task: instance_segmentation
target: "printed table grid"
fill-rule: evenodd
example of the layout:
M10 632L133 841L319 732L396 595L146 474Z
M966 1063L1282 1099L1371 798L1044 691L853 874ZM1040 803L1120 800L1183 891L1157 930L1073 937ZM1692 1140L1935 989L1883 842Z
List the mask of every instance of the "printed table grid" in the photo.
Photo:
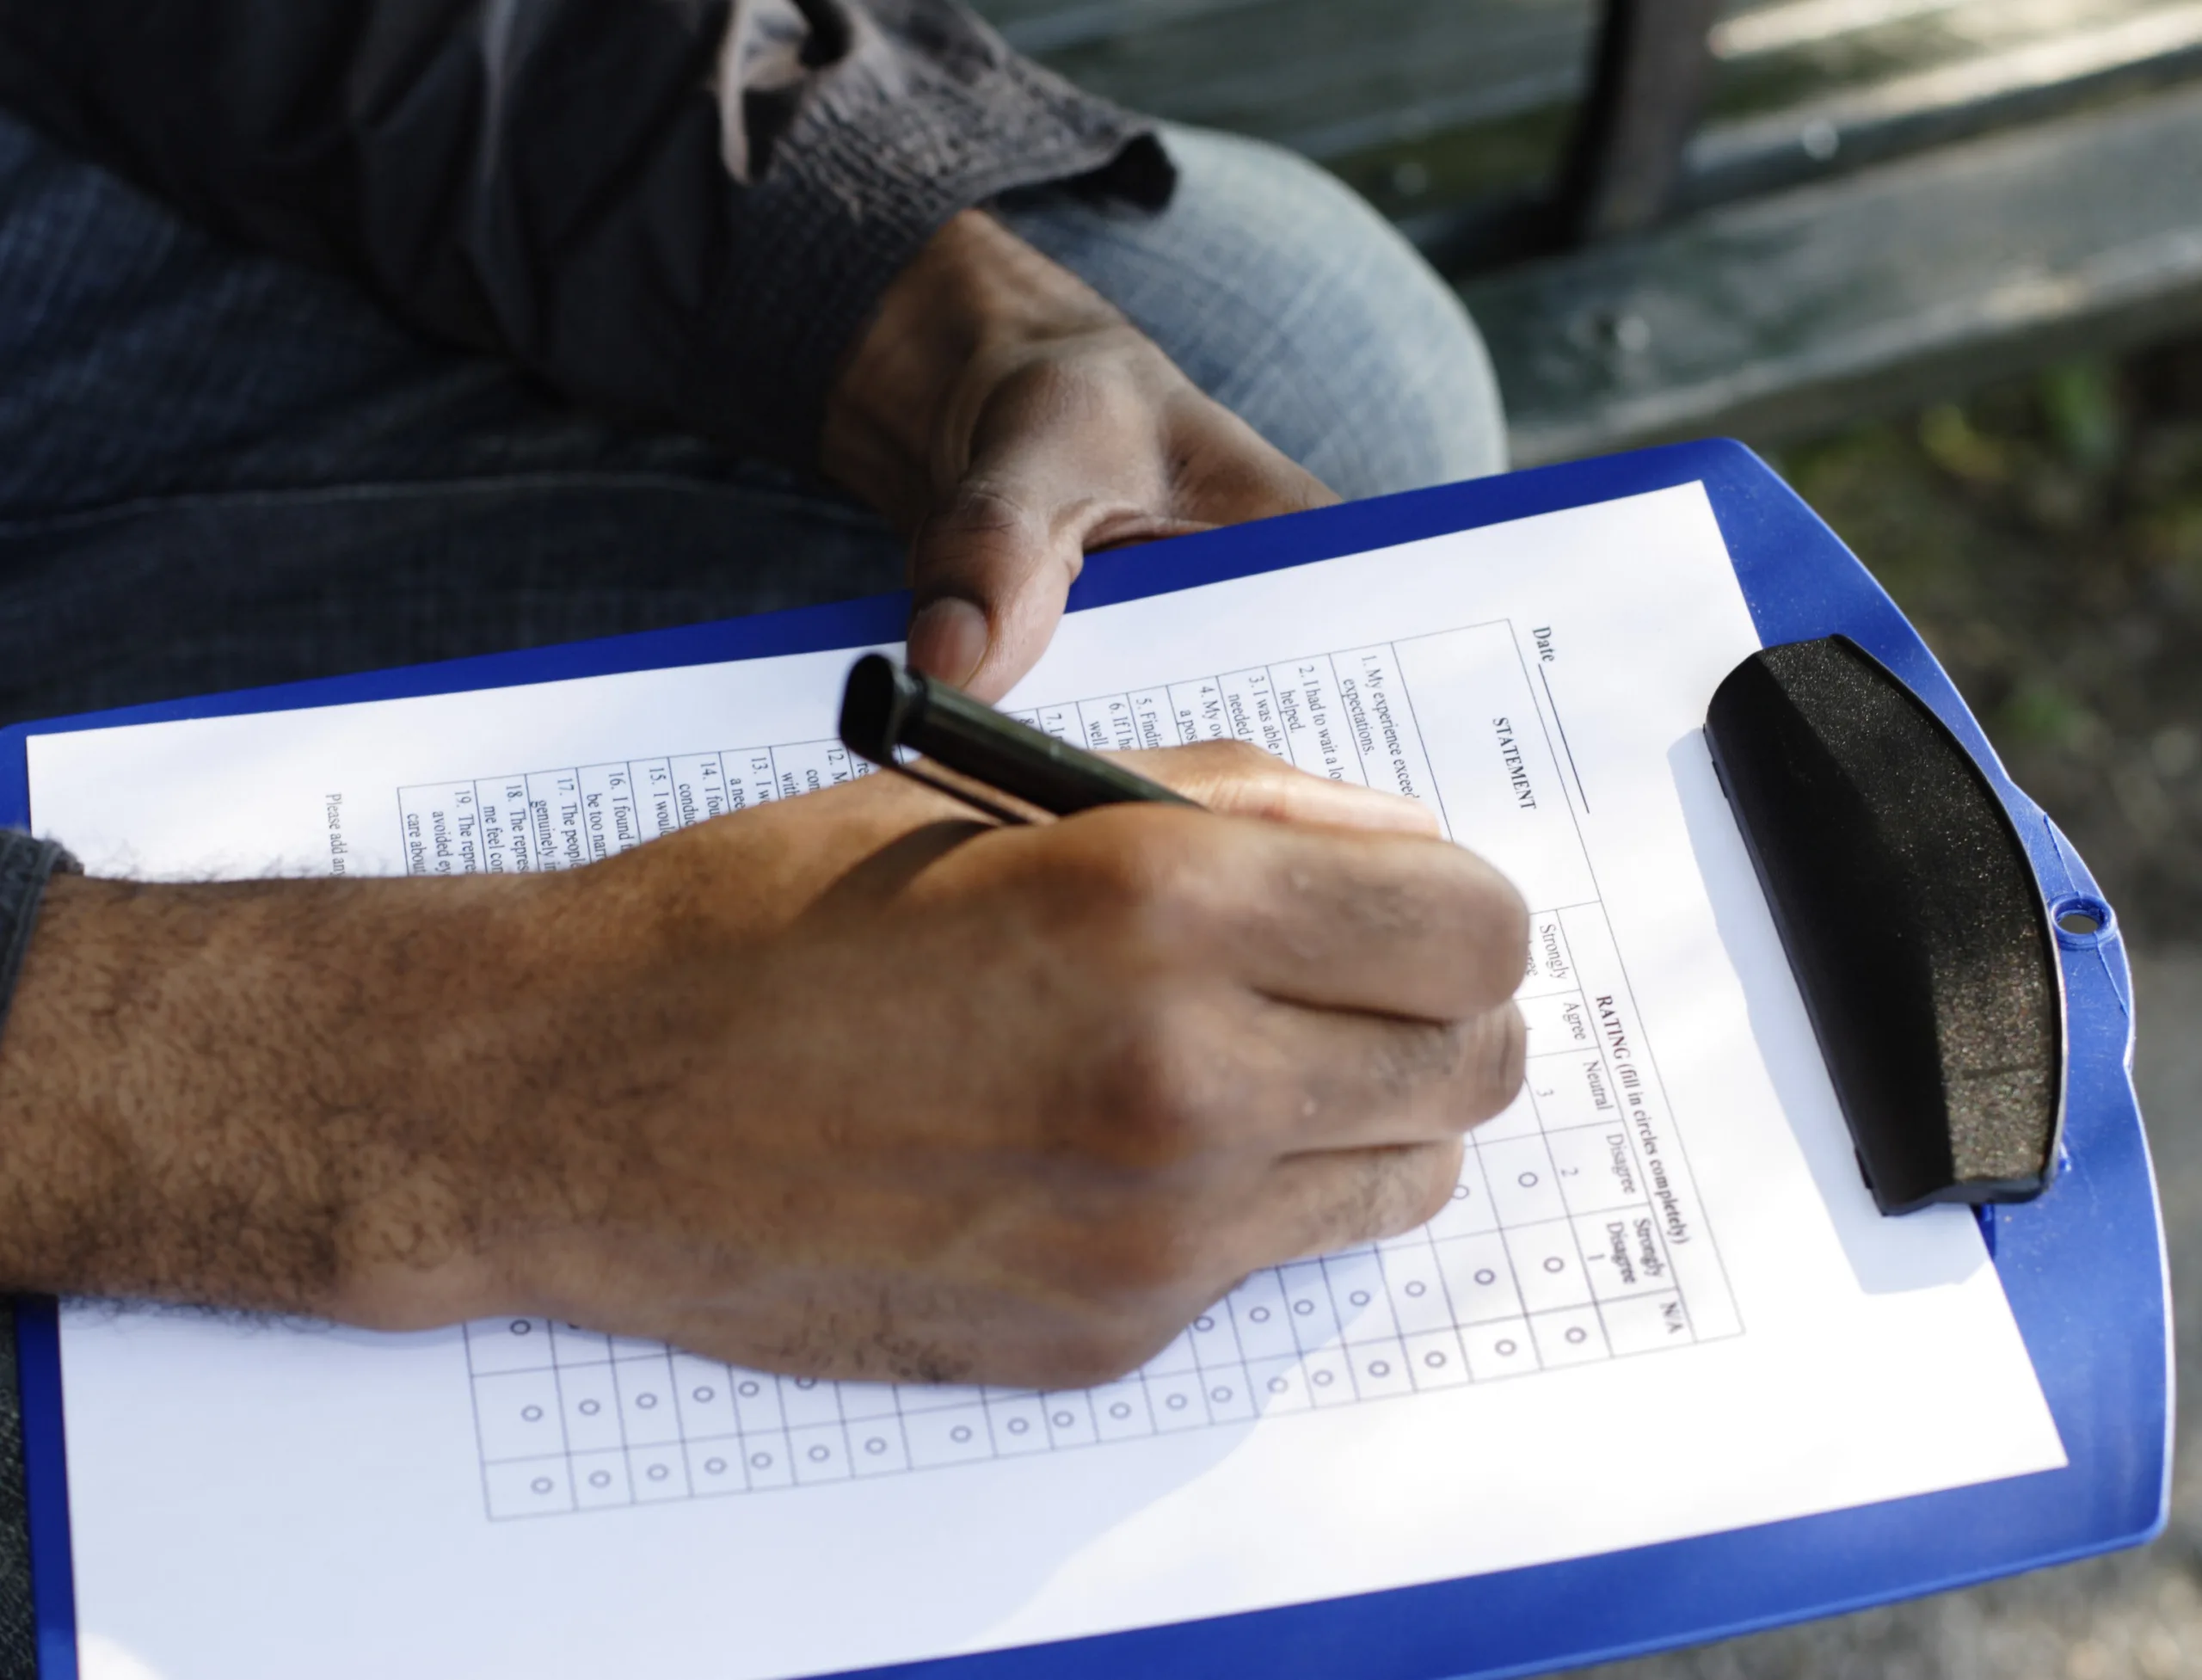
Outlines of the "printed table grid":
M1676 1241L1705 1246L1654 1127L1658 1098L1602 906L1594 898L1536 912L1521 1006L1530 1031L1525 1088L1510 1109L1472 1133L1459 1185L1436 1220L1402 1238L1253 1274L1136 1374L1076 1394L837 1383L772 1376L537 1319L482 1321L464 1332L489 1515L500 1518L772 1489L1073 1448L1496 1380L1688 1344L1736 1327L1717 1261L1684 1278ZM707 752L399 789L399 814L411 873L520 872L578 866L720 814L847 781L869 771L833 741ZM1036 709L1018 715L1056 736L1105 749L1245 739L1311 772L1438 802L1395 643ZM1494 632L1514 645L1510 625L1446 633ZM1541 717L1523 680L1522 717Z

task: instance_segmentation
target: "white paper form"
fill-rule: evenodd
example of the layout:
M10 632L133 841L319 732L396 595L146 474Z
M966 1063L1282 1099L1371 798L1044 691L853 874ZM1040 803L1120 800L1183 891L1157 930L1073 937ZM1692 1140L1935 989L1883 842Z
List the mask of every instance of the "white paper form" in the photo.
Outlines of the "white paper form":
M65 1314L63 1352L79 1616L89 1649L163 1677L408 1673L766 1677L826 1671L1274 1606L1585 1554L2059 1467L2063 1450L1975 1225L1954 1209L1889 1222L1873 1213L1779 945L1699 734L1713 686L1757 643L1707 502L1695 485L1075 614L1008 707L1091 745L1156 745L1236 734L1313 772L1408 792L1510 874L1534 907L1525 1092L1475 1135L1454 1202L1430 1228L1395 1241L1254 1276L1132 1378L1076 1394L803 1382L526 1319L407 1338L77 1306ZM855 774L829 735L847 651L475 693L33 738L33 816L95 870L151 875L446 872L571 867L680 825Z

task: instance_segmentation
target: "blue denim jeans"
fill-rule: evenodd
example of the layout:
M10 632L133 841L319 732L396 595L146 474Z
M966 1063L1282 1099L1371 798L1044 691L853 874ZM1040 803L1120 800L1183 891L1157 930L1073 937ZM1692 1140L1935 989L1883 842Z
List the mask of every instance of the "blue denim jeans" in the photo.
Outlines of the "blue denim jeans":
M229 245L0 114L0 721L707 619L900 587L902 544L879 520L839 493L681 436L581 409L510 365L423 340L353 284ZM1276 149L1210 132L1171 132L1182 188L1170 209L1151 216L1041 192L1002 206L1016 230L1112 298L1205 388L1348 498L1478 475L1504 466L1504 434L1488 360L1459 302L1386 224L1329 176Z

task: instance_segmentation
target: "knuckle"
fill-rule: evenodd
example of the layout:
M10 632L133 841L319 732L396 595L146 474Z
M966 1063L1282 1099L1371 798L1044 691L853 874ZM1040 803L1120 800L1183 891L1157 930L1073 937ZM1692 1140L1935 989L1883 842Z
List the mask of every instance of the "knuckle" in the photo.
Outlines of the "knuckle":
M1113 370L1106 361L1090 356L1045 355L1026 361L1012 378L1018 397L1043 412L1078 414L1090 405L1104 401L1113 383Z
M934 587L959 578L968 582L1016 562L1031 551L1040 532L1036 514L1008 488L975 477L958 483L945 503L924 520L918 532L913 564L921 583L929 580Z
M1037 430L1070 435L1152 422L1147 394L1151 376L1141 366L1137 348L1144 336L1132 332L1120 343L1105 332L1089 338L1078 354L1043 354L1024 358L999 379L981 423L982 429L997 436L1010 430Z
M964 534L982 533L1017 534L1031 521L1031 514L1021 501L1001 487L981 478L965 478L954 488L942 516L942 523Z
M1297 773L1272 754L1243 738L1233 737L1203 742L1184 750L1191 757L1193 790L1209 804L1235 815L1276 817L1288 814L1286 789Z
M1222 771L1235 776L1250 777L1270 774L1280 767L1280 761L1269 753L1248 741L1235 736L1205 743L1200 749Z
M1118 1168L1150 1173L1174 1171L1208 1153L1219 1140L1221 1121L1212 1075L1197 1031L1168 1012L1149 1009L1149 1019L1123 1036L1108 1057L1102 1099L1088 1145Z
M1457 1140L1446 1142L1401 1147L1384 1151L1373 1161L1351 1223L1354 1240L1381 1240L1414 1230L1436 1217L1447 1203L1460 1173L1464 1145Z
M1392 1104L1412 1100L1423 1089L1458 1079L1473 1058L1471 1030L1458 1022L1381 1024L1367 1068L1365 1084L1369 1098Z
M1509 1000L1521 985L1529 955L1529 917L1525 903L1511 883L1486 865L1479 870L1479 879L1465 915L1471 935L1461 946L1467 958L1465 982L1471 1006L1488 1009Z
M1392 1236L1427 1224L1446 1208L1461 1174L1465 1145L1458 1140L1415 1152L1421 1157L1417 1169L1408 1174L1401 1222L1397 1229L1385 1234Z
M1510 1000L1465 1024L1458 1030L1462 1053L1459 1068L1463 1092L1462 1120L1470 1127L1495 1117L1510 1105L1522 1086L1526 1062L1526 1028L1519 1008Z
M1448 1013L1464 1019L1496 1008L1510 1000L1523 981L1528 958L1528 915L1519 893L1505 877L1482 860L1456 848L1432 846L1422 852L1423 865L1414 874L1395 883L1380 917L1370 915L1371 926L1398 936L1414 937L1438 964Z
M1080 908L1116 917L1175 917L1199 902L1199 844L1183 832L1184 825L1153 820L1162 813L1121 809L1096 814L1079 823L1081 844L1071 850L1071 865L1076 875L1074 887Z
M1331 1181L1316 1221L1316 1241L1307 1248L1327 1250L1383 1240L1412 1229L1436 1213L1442 1193L1435 1189L1436 1163L1455 1153L1458 1145L1401 1145L1371 1149L1358 1156Z
M1511 1002L1462 1020L1389 1027L1369 1058L1357 1093L1366 1100L1393 1105L1409 1105L1449 1132L1463 1132L1506 1110L1520 1090L1525 1068L1526 1034L1519 1009Z
M1510 1103L1522 1089L1526 1075L1526 1024L1519 1006L1509 1000L1496 1014L1493 1032L1498 1040L1495 1082L1501 1107Z

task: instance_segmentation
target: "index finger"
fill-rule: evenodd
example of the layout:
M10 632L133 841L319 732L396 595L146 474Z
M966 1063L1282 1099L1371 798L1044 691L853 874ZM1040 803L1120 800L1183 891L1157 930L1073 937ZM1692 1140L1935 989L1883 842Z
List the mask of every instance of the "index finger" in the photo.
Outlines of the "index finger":
M1464 849L1424 834L1248 821L1156 803L1116 804L1080 813L1043 832L1084 843L1166 914L1135 920L1137 934L1162 951L1166 965L1200 969L1260 996L1313 1007L1439 1022L1475 1017L1506 1001L1521 985L1528 949L1528 914L1520 895L1497 869Z
M1442 837L1442 828L1435 814L1414 800L1384 791L1311 775L1245 741L1229 739L1176 748L1110 752L1105 755L1218 813L1278 822Z
M1520 984L1528 947L1528 914L1517 890L1497 869L1463 848L1408 834L1323 833L1282 826L1264 830L1247 825L1228 873L1215 884L1215 920L1198 931L1224 948L1240 982L1272 999L1314 1007L1382 1013L1428 1020L1463 1019L1494 1008L1510 998Z

